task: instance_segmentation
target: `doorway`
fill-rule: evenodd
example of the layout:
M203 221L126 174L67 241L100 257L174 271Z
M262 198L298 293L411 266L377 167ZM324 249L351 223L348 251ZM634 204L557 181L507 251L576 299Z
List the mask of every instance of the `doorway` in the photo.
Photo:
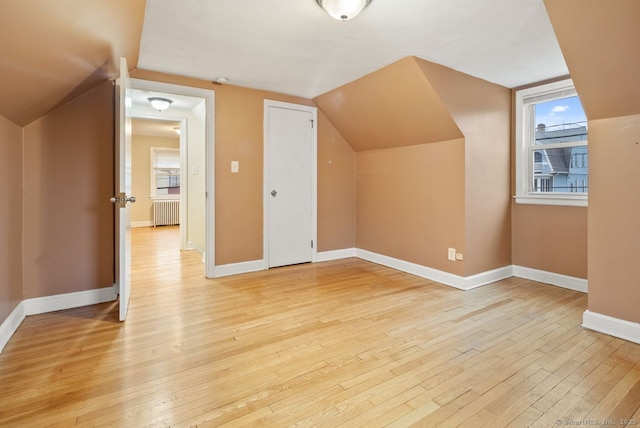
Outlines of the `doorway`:
M213 277L214 261L214 175L213 171L214 137L214 91L136 79L131 79L132 87L132 117L157 128L164 126L167 133L179 139L180 164L179 168L180 196L160 196L160 200L179 200L180 220L180 248L194 250L200 254L204 267L205 276L209 278ZM170 101L167 108L159 110L151 105L149 98L162 98ZM138 196L138 200L153 202L153 190L151 185L145 194ZM149 157L150 169L153 168L151 151Z

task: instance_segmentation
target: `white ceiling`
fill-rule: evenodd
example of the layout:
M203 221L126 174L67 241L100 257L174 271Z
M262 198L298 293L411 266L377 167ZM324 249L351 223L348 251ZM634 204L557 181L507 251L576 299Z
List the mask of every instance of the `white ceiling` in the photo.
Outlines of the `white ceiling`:
M226 76L231 84L311 98L336 88L407 56L416 56L510 88L569 74L542 0L375 0L354 20L343 22L332 19L312 0L148 0L142 35L138 68L211 80Z

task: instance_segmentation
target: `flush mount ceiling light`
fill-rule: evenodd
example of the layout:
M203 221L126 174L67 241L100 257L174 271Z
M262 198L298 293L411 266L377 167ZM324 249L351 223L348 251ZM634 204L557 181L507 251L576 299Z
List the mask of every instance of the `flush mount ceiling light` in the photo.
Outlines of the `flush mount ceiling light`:
M147 99L150 102L151 106L158 110L158 111L162 111L168 108L173 102L172 100L166 98L156 97L151 97Z
M317 3L333 18L344 21L354 19L372 0L316 0Z

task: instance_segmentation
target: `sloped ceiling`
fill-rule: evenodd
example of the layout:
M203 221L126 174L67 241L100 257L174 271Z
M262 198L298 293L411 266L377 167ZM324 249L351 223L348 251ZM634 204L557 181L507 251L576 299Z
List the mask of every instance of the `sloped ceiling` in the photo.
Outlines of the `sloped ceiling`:
M19 125L24 126L61 104L101 82L115 75L114 58L125 56L132 67L137 63L146 0L0 0L0 95L0 114Z
M415 145L444 141L464 137L455 122L421 70L414 57L407 57L377 71L313 99L318 107L351 146L357 151Z
M585 112L589 120L611 117L625 116L640 113L640 0L618 0L612 1L590 0L545 0L545 4Z
M348 83L408 56L416 56L507 87L512 87L568 74L542 0L405 0L398 2L375 0L356 19L346 22L333 21L313 0L17 0L0 0L0 114L21 125L28 123L108 77L114 77L114 57L127 56L130 69L134 68L208 80L226 76L231 84L303 97L309 99Z

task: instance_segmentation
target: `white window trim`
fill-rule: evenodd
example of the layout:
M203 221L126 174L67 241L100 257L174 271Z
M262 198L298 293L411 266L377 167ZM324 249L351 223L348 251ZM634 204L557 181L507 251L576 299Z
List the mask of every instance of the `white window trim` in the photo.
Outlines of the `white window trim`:
M533 164L532 155L527 144L527 135L533 136L536 124L531 121L524 122L525 108L529 105L523 101L535 98L543 99L559 92L565 92L565 96L571 96L576 94L572 79L568 79L517 91L515 97L515 123L516 181L516 189L515 202L521 204L554 205L588 207L588 194L556 193L542 193L530 191ZM584 144L574 144L577 145L587 145L586 141Z
M155 192L156 190L155 185L156 181L155 164L154 160L156 151L173 151L180 152L180 148L164 147L150 147L150 194L149 199L154 200L180 200L180 195L156 195ZM181 166L181 183L182 181L182 164Z

